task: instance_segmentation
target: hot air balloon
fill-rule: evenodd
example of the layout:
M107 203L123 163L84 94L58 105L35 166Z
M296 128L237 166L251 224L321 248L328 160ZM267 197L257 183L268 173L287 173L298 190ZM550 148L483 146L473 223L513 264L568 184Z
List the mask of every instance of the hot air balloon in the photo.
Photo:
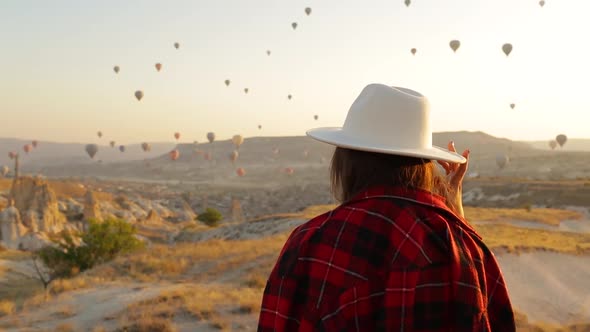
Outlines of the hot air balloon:
M305 12L308 17L312 12L312 9L310 7L306 7L308 8L305 8Z
M270 56L271 55L271 51L269 50L266 51L267 56Z
M141 144L142 149L144 152L148 152L151 151L151 145L148 143L145 142Z
M235 163L239 156L239 152L235 150L233 151L229 154L229 158L232 163Z
M174 46L176 49L179 49L180 45L177 41L176 43L175 41Z
M411 0L405 0L405 2L404 2L407 7L409 7L411 3Z
M289 101L290 100L292 99L292 95L290 93L288 96Z
M249 90L248 88L245 88L244 91L245 94L248 94Z
M37 140L33 140L32 142L32 146L35 148L39 147L38 146L38 141Z
M135 93L135 96L138 101L142 101L140 100L142 99L144 95L143 91L139 90L138 89Z
M554 140L550 140L552 141L549 141L549 146L553 151L556 148L558 143Z
M239 168L236 170L236 174L241 177L245 176L246 173L244 169L243 168Z
M208 152L203 155L205 160L211 161L212 159L212 154Z
M513 103L510 104L511 109L514 109L516 105Z
M224 80L226 81L224 82L226 86L229 86L231 82L229 79L228 80Z
M502 48L503 52L507 55L505 56L509 56L512 51L513 47L510 43L507 43L502 46Z
M91 158L93 159L97 153L98 151L98 146L95 144L88 144L87 146L86 144L85 150L90 157Z
M539 3L539 4L542 8L543 6L544 8L545 2L544 0L540 0Z
M174 133L174 137L176 140L180 140L179 139L181 135L179 132L175 132L177 133Z
M411 51L412 55L415 55L417 51L417 49L416 48L412 48Z
M12 151L8 153L9 158L12 160L16 158L18 154L16 152L12 152Z
M124 145L120 145L122 146L119 146L119 151L121 152L125 152L126 148Z
M287 175L291 175L294 174L294 169L289 167L287 168L285 168L284 171Z
M98 131L97 134L98 137L101 138L102 138L103 135L101 131Z
M262 126L260 125L258 125L258 129L261 130L262 128Z
M24 145L23 148L24 152L28 154L33 148L32 145L28 144Z
M208 132L206 136L209 142L209 143L213 143L215 139L215 133L211 132Z
M155 66L156 70L159 72L161 71L162 65L161 63L156 63Z
M557 143L561 146L559 147L563 147L567 141L567 136L563 134L561 134L556 137L556 139Z
M116 144L116 142L114 141L110 141L110 144L111 148L114 148Z
M496 162L497 166L501 169L505 168L506 166L509 162L509 158L507 155L503 154L498 154L496 157Z
M236 148L237 150L243 144L244 140L243 136L239 135L234 135L232 138L232 142Z
M318 118L318 115L314 115L314 120L318 120L319 116Z
M450 45L451 49L455 52L460 48L461 44L459 40L452 40L449 45Z
M179 151L175 149L176 150L173 150L169 152L169 156L172 161L176 161L179 157L180 156L180 152Z
M2 166L1 170L0 168L0 173L1 173L3 177L7 177L6 176L9 172L10 170L8 166Z
M118 74L120 70L120 67L118 66L114 66L113 71L114 69L114 72Z
M293 22L291 25L294 31L295 29L296 31L296 29L298 25L296 22Z

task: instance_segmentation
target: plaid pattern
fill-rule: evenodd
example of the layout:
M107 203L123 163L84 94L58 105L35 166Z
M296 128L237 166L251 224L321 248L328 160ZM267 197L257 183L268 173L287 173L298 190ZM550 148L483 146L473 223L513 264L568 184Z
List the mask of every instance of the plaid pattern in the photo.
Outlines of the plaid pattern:
M257 331L515 331L514 315L502 275L494 256L471 227L447 208L442 198L428 192L382 187L370 189L332 211L317 217L295 229L286 243L270 276L265 289Z

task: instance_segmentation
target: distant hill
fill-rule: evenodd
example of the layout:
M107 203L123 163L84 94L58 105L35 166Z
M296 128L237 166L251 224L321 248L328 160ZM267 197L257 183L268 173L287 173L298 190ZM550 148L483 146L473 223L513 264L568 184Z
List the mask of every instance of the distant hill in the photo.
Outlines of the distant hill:
M579 151L590 152L590 139L569 139L566 143L563 148L558 147L556 150L571 151ZM549 144L549 140L545 141L541 141L525 142L537 149L546 150L550 150Z

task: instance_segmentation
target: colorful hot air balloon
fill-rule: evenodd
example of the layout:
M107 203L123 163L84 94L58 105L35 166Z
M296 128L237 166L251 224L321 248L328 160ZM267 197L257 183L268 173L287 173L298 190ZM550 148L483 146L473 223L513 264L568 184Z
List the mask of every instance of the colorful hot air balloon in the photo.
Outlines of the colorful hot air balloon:
M507 43L502 46L502 48L503 52L507 55L505 56L509 56L512 51L513 47L510 43Z
M206 135L208 141L210 142L208 143L213 143L215 139L216 135L214 134L216 133L210 132Z
M227 78L224 82L226 86L229 86L231 83L232 82L228 79Z
M12 160L16 158L18 154L15 152L12 151L8 153L9 158Z
M169 152L169 156L172 161L176 161L179 157L180 156L180 152L179 151L175 149L176 150L173 150Z
M99 138L102 138L103 134L100 130L99 132L98 130L97 135Z
M237 150L243 144L244 140L243 136L239 135L234 135L232 138L232 142L236 148Z
M159 72L161 71L162 65L161 63L156 63L155 66L156 70Z
M9 172L10 171L9 167L4 165L0 170L1 175L4 177L6 177L6 176Z
M405 0L404 2L407 7L409 7L411 3L411 0Z
M39 147L38 146L38 141L37 140L33 140L32 142L32 146L35 148Z
M539 4L542 8L543 6L544 8L545 2L544 0L540 0L539 3Z
M248 88L245 88L244 91L245 94L248 94L249 90Z
M554 140L550 140L552 141L549 141L549 146L553 151L556 148L558 143Z
M142 149L144 152L148 152L151 151L151 145L148 143L145 142L141 144Z
M113 71L114 69L114 72L118 74L120 70L120 67L118 66L114 66Z
M305 8L305 12L308 17L312 12L312 9L310 7L306 7L308 8Z
M23 146L23 148L24 152L28 154L33 148L31 144L27 144Z
M514 109L516 105L513 103L510 104L511 109Z
M291 25L294 31L295 29L296 31L296 29L298 25L296 22L293 22Z
M175 41L174 46L176 49L179 49L180 45L177 41L176 43Z
M559 147L563 147L567 141L567 136L563 134L561 134L556 137L556 139L557 143L561 146Z
M229 158L232 163L235 163L237 160L239 156L239 152L235 150L233 151L229 154Z
M174 137L176 140L180 140L179 139L181 135L179 132L175 132L177 133L174 133Z
M119 151L121 152L125 152L126 148L124 145L120 145L122 146L119 146Z
M452 50L455 52L460 48L461 44L462 43L458 40L452 40L449 44Z
M92 160L94 158L98 151L98 145L94 144L88 144L87 146L86 144L85 150Z
M509 162L509 158L507 155L503 154L498 154L496 157L496 162L497 166L501 169L505 168Z
M137 90L134 95L135 95L135 96L138 101L142 101L140 100L142 99L144 95L143 91L139 90Z
M115 147L116 143L115 141L110 141L110 147L113 148Z
M239 168L236 170L236 174L241 177L245 176L246 173L244 169L243 168Z
M411 51L412 55L415 55L417 53L417 49L416 48L412 48Z

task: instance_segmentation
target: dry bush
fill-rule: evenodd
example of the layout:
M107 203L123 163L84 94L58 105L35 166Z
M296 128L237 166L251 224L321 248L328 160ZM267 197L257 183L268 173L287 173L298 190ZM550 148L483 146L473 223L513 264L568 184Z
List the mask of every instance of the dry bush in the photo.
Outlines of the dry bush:
M0 300L0 317L13 314L15 312L16 308L16 306L14 302L5 300Z
M69 279L59 279L52 282L48 290L50 294L56 295L74 290L83 289L96 286L101 284L107 281L103 278L95 277L84 275L79 275Z
M575 254L581 254L590 253L590 234L549 231L525 228L521 228L505 224L486 224L482 225L475 225L476 230L483 238L486 244L492 249L506 249L510 252L524 252L532 250L546 250L564 253Z
M63 323L59 325L54 329L54 332L71 332L78 331L73 324L69 323Z
M171 322L165 319L159 318L153 318L148 317L148 318L141 320L127 323L120 327L115 330L115 332L176 332L177 330L176 326Z
M536 222L549 225L558 226L563 220L579 220L583 218L582 214L576 211L544 208L532 209L530 212L525 209L490 208L471 207L467 206L465 209L465 215L467 220L472 221L486 221L501 222L514 220Z

